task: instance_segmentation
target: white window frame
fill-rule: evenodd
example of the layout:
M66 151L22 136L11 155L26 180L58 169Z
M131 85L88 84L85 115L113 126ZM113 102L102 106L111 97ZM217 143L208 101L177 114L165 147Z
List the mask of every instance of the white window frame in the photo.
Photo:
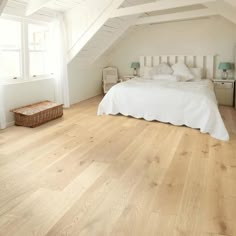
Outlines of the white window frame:
M23 79L22 66L22 56L23 52L22 47L22 31L21 33L21 46L20 50L14 49L6 49L8 50L3 49L0 51L11 52L19 52L20 56L19 54L19 61L20 73L19 77L16 77L17 79L12 78L8 79L10 78L2 79L0 81L2 83L7 82L11 82L18 81ZM1 19L13 21L19 22L21 26L21 32L22 30L22 24L20 19L12 16L1 16L0 20Z
M39 75L37 77L31 76L30 75L30 61L29 54L30 50L29 50L28 29L28 25L30 24L34 24L38 25L47 26L50 28L48 23L43 22L19 17L9 16L1 16L0 19L4 19L14 21L20 22L21 26L21 41L20 58L20 62L19 60L20 66L20 77L17 77L17 79L11 78L13 79L4 79L0 80L0 83L15 83L31 81L39 80L44 79L51 79L53 74L49 74ZM9 51L19 51L18 50L11 50L6 50Z

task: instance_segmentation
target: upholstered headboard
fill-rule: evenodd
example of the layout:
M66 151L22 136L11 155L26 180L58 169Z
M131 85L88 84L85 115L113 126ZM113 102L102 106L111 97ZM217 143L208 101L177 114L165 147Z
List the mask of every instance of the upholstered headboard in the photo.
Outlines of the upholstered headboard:
M158 56L141 56L140 58L140 62L141 70L142 72L142 67L146 66L151 67L156 66L161 63L168 63L172 65L179 61L183 61L190 67L195 67L202 68L203 70L203 77L206 78L213 78L215 77L216 65L216 56L213 55L201 56L181 55L162 55Z

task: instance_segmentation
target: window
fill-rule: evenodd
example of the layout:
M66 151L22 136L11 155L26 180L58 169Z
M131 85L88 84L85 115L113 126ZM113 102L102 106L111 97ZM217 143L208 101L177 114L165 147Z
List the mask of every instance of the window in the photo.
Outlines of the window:
M0 41L0 80L5 79L20 78L21 74L21 26L20 22L1 19L0 22L0 36L1 34Z
M30 79L43 77L47 76L48 77L51 73L50 59L49 52L50 35L49 26L46 24L38 24L34 22L29 22L25 20L17 19L19 20L4 18L0 18L0 80L18 79Z
M29 61L30 75L31 77L35 77L50 74L50 70L49 49L49 30L47 26L38 25L34 24L29 24L28 27L28 37Z

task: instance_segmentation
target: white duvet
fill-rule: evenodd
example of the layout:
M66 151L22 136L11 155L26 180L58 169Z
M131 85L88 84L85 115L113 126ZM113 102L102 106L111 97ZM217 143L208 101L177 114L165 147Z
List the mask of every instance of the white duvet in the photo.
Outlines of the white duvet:
M101 102L98 109L98 115L109 114L115 115L119 113L126 116L131 116L137 118L143 118L149 121L155 120L180 126L181 125L185 125L192 128L198 128L203 133L208 133L213 137L217 139L226 141L229 140L229 136L219 112L215 95L212 83L210 80L203 80L196 82L180 82L160 80L151 80L136 78L126 82L120 83L110 89Z

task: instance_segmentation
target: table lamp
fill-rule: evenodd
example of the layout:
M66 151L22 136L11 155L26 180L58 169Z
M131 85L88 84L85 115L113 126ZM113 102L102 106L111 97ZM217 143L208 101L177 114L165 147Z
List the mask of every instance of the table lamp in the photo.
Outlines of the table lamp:
M222 79L226 80L228 77L228 72L226 71L234 69L233 68L232 63L226 62L221 62L219 65L218 69L222 70L223 71L222 74Z
M134 69L133 75L136 76L137 76L137 69L140 68L140 63L138 62L132 62L131 67L132 68Z

